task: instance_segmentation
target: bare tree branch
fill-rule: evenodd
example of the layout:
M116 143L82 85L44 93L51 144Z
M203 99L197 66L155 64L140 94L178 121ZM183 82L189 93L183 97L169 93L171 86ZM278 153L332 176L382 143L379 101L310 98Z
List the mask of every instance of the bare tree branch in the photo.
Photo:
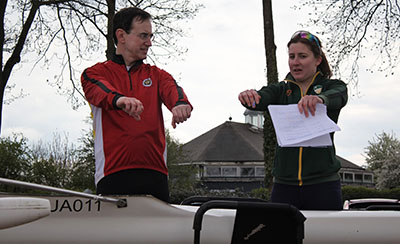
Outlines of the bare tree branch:
M1 55L2 69L0 75L0 129L1 127L1 113L4 100L4 93L13 68L21 61L22 55L36 51L37 58L33 68L41 64L46 67L57 66L59 71L49 83L58 87L60 93L67 95L72 107L76 108L84 103L79 78L82 71L81 62L91 59L95 56L98 60L99 53L110 58L115 51L112 35L112 19L117 9L130 6L137 6L150 12L154 17L154 24L159 38L154 44L149 61L154 62L180 56L188 50L179 46L177 41L185 34L179 22L193 18L203 5L194 4L189 0L138 0L134 1L118 0L25 0L13 1L9 12L6 11L8 1L2 0L0 6ZM7 19L5 15L19 13L18 19ZM62 82L67 75L71 85L67 87ZM3 66L5 57L8 57L7 62ZM11 90L12 86L7 91Z
M16 64L21 61L19 60L21 59L20 55L24 46L29 30L34 20L36 13L40 6L37 1L32 1L32 6L27 19L23 26L22 30L15 47L13 52L12 52L11 56L6 63L2 72L2 81L7 81L15 64ZM2 84L2 88L5 88L6 82L5 82L3 83Z
M71 83L73 87L73 92L76 91L81 95L84 100L84 95L81 91L80 93L80 89L76 87L73 76L73 66L71 62L70 50L69 49L69 44L67 40L66 33L66 31L63 24L62 17L60 13L61 9L57 7L58 11L57 12L60 25L63 33L63 37L65 45L65 50L67 58L67 61L69 69L69 76Z
M400 49L400 9L398 0L336 0L301 0L299 8L310 7L315 9L316 15L309 20L308 22L316 25L321 29L317 33L324 37L327 37L326 51L331 58L332 69L335 74L341 76L346 66L350 65L350 70L348 75L348 79L353 86L357 88L359 67L357 63L361 60L365 58L365 51L369 51L378 54L376 60L368 70L372 72L374 69L389 74L393 74L393 71L399 63Z

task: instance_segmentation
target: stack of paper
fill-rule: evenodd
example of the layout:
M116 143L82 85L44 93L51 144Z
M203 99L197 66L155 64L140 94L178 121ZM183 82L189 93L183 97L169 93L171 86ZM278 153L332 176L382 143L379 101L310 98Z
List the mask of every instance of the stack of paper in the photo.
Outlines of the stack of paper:
M336 131L340 131L340 129L327 115L326 105L321 104L317 104L316 109L315 116L312 116L310 112L308 117L305 117L304 113L300 114L296 103L289 105L269 105L268 107L273 123L277 137L278 144L282 147L320 147L333 145L329 133Z

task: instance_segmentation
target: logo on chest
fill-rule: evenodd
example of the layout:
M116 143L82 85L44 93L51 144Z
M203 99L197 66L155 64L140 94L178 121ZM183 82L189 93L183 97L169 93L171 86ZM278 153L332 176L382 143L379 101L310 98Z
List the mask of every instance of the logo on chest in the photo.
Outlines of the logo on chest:
M152 80L149 78L145 79L144 79L142 83L144 87L150 87L152 84Z
M316 94L320 94L322 92L323 86L321 85L317 85L313 87L313 89Z

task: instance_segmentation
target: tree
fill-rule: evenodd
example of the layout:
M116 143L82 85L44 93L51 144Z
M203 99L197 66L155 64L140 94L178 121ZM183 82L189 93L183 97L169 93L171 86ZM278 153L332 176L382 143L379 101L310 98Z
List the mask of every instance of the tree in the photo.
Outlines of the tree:
M88 131L78 139L81 143L77 149L74 144L68 142L68 138L66 134L63 138L58 134L54 134L53 141L50 143L44 144L40 141L32 146L30 153L32 162L30 167L28 181L41 184L73 190L80 191L88 190L95 191L94 176L95 170L94 147L94 137L92 131Z
M91 131L79 138L82 144L76 149L74 145L69 143L67 135L62 136L56 133L54 134L53 141L45 144L41 141L27 146L28 140L20 134L14 134L13 137L0 138L0 177L4 178L20 180L45 185L79 191L83 191L88 189L95 191L94 178L95 165L94 160L94 138ZM0 186L0 191L16 192L17 191L30 191L25 189L21 189L17 187L4 186Z
M105 1L95 0L18 0L7 5L9 1L0 1L0 45L1 49L0 60L2 65L0 73L0 131L1 129L2 113L5 91L9 92L12 88L8 84L12 71L21 60L30 53L36 53L35 66L41 64L48 69L52 63L60 71L51 79L47 79L48 83L59 88L59 92L67 96L73 107L76 108L84 103L83 97L79 83L82 62L105 54L109 58L114 52L115 48L112 38L112 19L116 10L128 6L136 6L146 10L153 14L153 20L155 27L155 33L157 37L153 43L153 48L150 54L150 58L153 62L172 57L178 57L187 51L176 43L185 33L181 27L180 22L193 18L203 5L191 4L191 0L167 0L163 1L141 0L109 0ZM69 89L63 85L64 77L68 77L70 84ZM11 96L11 100L16 98Z
M367 168L375 173L376 179L376 184L379 189L388 188L400 187L400 142L392 133L391 135L384 132L381 134L376 136L373 141L369 141L369 145L366 149L366 158Z
M88 189L94 192L96 187L94 182L95 166L94 143L94 136L93 131L89 131L78 140L82 143L75 152L77 159L72 166L71 180L70 185L70 189L79 191L83 191Z
M75 160L74 155L75 150L73 145L68 143L67 135L63 138L58 134L54 134L53 142L44 145L41 141L28 147L26 138L21 134L14 134L13 137L0 138L0 177L11 179L19 180L63 188L68 188L71 174L71 166ZM17 187L13 187L5 186L0 188L3 191L22 191Z
M66 184L68 181L68 177L65 176L69 175L69 168L64 168L56 162L55 162L54 158L50 157L51 158L38 158L34 160L31 166L27 181L33 183L62 188L67 188Z
M173 203L175 199L180 199L182 195L193 195L189 193L195 192L195 188L197 183L196 178L196 167L192 165L183 165L180 163L187 161L185 158L185 154L179 141L171 136L168 130L166 132L167 156L167 163L169 174L168 182L171 195L171 199Z
M327 52L330 56L333 72L340 75L339 67L343 64L350 65L350 81L357 87L358 79L359 62L361 58L366 58L365 51L369 49L378 55L373 57L374 62L369 70L372 72L375 68L379 71L384 71L388 74L394 74L394 70L399 63L400 47L400 9L398 0L375 0L371 1L355 0L327 0L323 1L317 0L302 0L300 3L300 9L306 6L312 8L314 14L310 19L310 23L317 26L322 31L316 32L327 37L326 48ZM371 58L370 54L367 58Z
M27 139L20 134L15 134L11 137L0 138L0 177L5 178L19 180L25 180L28 172L29 172L29 150L27 146ZM5 185L0 185L0 191L16 191L16 187L13 187Z
M264 41L265 45L266 61L267 83L270 84L278 82L278 74L276 56L276 46L274 40L274 31L273 24L272 5L271 0L263 0L264 33ZM271 118L268 111L264 113L264 146L265 172L265 186L268 188L272 187L272 171L275 154L276 143L276 137L274 129Z
M391 155L385 160L383 165L381 169L377 172L377 179L376 185L378 189L386 189L399 188L400 186L400 151L397 151L397 152Z
M383 166L383 162L389 157L393 157L399 150L400 146L400 141L396 138L395 138L394 134L390 134L383 132L380 134L375 136L377 137L372 139L374 140L368 142L369 145L366 149L366 157L367 169L374 171L375 170L379 169Z
M75 146L71 143L68 142L68 137L66 134L62 138L60 134L54 133L53 141L45 144L41 141L40 141L33 145L30 153L31 163L30 171L28 175L28 181L34 183L42 184L55 187L64 188L69 188L70 186L72 171L72 167L76 161L75 150Z

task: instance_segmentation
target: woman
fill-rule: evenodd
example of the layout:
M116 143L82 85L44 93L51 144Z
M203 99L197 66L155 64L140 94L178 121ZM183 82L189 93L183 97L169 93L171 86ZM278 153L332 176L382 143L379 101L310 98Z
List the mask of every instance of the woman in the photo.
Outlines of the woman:
M317 36L305 31L298 31L292 37L288 44L289 60L288 60L290 72L286 77L284 81L264 87L259 90L247 90L239 93L239 99L242 104L249 109L266 111L268 105L273 104L277 105L298 104L299 112L307 116L314 115L317 102L327 105L327 114L336 124L341 108L345 106L348 97L346 84L340 80L330 79L332 73L325 55L321 48L321 42ZM302 210L342 210L342 203L340 177L338 173L341 166L336 157L332 132L331 136L332 146L324 147L281 147L277 146L276 151L273 170L274 182L271 194L271 201L291 204Z

